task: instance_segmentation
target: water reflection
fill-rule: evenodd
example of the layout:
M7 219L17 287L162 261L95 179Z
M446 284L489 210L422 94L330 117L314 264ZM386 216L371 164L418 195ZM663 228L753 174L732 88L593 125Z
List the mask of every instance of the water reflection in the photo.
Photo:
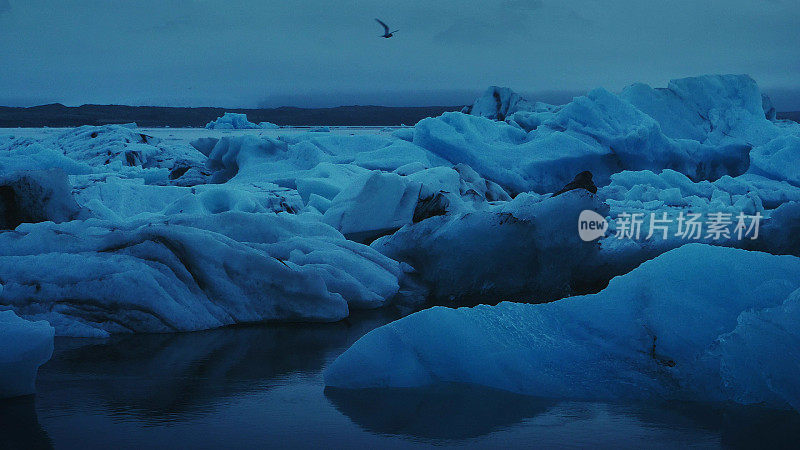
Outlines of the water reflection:
M129 414L151 423L189 419L209 412L216 400L253 391L263 391L288 376L317 374L328 360L333 358L370 330L395 319L386 312L366 312L355 315L350 321L331 324L280 324L230 328L191 333L118 336L107 340L57 339L55 353L51 361L42 367L38 384L40 392L62 390L63 396L46 396L48 402L57 402L59 411L69 411L71 403L80 404L82 396L93 396L117 414ZM63 391L64 382L69 383L69 391Z
M768 409L752 406L729 404L667 403L657 408L640 406L633 409L637 417L644 422L660 426L667 424L675 428L696 428L708 430L720 435L720 445L730 448L797 448L797 444L800 440L800 414L795 411L785 411Z
M731 448L795 448L800 439L800 414L794 411L782 411L728 404L668 403L615 403L541 399L470 385L442 384L437 386L409 389L378 389L356 390L327 388L324 393L338 411L344 414L365 431L436 443L461 443L468 439L501 433L511 436L522 429L532 431L527 439L549 441L555 434L571 443L622 442L626 437L652 435L668 438L672 445L698 443ZM580 423L581 433L566 435L563 430Z
M381 434L398 435L425 440L460 440L478 437L509 427L548 411L557 401L540 399L472 385L445 384L440 386L412 389L372 389L354 390L326 388L325 395L338 410L367 431Z
M0 449L16 450L33 449L48 449L54 447L51 439L39 423L36 411L34 395L9 399L0 400Z
M366 332L397 317L393 313L381 311L357 314L348 322L312 325L295 324L243 327L184 334L122 336L107 340L58 339L53 359L39 370L38 396L0 402L0 448L49 448L53 443L59 448L98 448L271 446L278 442L287 447L398 447L440 445L473 445L479 447L536 446L649 446L656 441L673 447L684 445L790 447L800 440L800 414L727 405L669 404L623 404L540 399L476 386L449 384L419 389L323 390L322 369Z

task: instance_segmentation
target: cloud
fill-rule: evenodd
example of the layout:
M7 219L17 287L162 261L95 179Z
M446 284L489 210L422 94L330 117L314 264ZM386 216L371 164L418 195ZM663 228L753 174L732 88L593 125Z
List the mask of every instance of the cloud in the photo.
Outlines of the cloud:
M434 40L442 42L475 45L497 44L518 37L525 37L530 34L532 27L532 14L541 9L544 3L540 0L506 0L498 5L493 5L488 1L476 8L461 8L453 14L452 23L445 29L434 36Z
M637 80L662 87L672 78L711 73L748 73L767 89L799 87L800 49L788 43L800 42L800 12L795 0L727 0L662 0L654 3L637 0L415 0L394 3L387 0L288 0L274 3L254 0L139 0L135 2L110 2L106 0L29 0L12 2L0 0L0 11L14 11L0 16L0 52L3 57L0 103L29 104L40 101L70 103L122 103L186 105L254 106L264 101L309 106L363 103L404 104L468 103L488 85L506 85L520 92L564 91L583 92L598 85L614 91ZM400 31L392 39L381 39L374 17L379 17Z

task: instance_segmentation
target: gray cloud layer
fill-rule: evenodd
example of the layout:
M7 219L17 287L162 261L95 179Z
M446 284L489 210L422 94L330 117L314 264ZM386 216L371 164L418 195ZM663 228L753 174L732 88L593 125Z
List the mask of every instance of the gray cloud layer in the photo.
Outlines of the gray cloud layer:
M68 104L97 103L245 106L372 104L434 104L467 102L489 84L506 85L523 92L558 91L579 92L599 85L615 91L637 80L663 86L671 78L708 73L750 73L765 89L783 92L800 87L797 76L800 71L800 11L795 0L658 0L534 0L342 1L146 0L113 2L105 0L0 0L0 104L33 104L58 101ZM380 39L376 16L401 30L394 39Z

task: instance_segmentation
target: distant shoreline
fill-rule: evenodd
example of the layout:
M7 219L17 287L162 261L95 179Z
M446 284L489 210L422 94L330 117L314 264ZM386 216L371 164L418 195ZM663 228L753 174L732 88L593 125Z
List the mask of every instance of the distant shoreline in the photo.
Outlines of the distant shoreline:
M413 125L423 118L440 115L447 111L459 111L463 106L390 107L380 106L344 106L328 108L308 108L286 107L266 109L248 109L205 107L166 107L110 105L84 105L76 107L69 107L59 104L29 107L0 107L0 128L66 127L127 123L135 122L142 127L202 127L227 112L245 113L252 123L270 122L280 125L303 126L321 125L340 126L386 126Z
M172 107L105 105L84 105L76 107L69 107L59 104L29 107L10 107L0 106L0 128L74 127L84 125L98 125L128 123L134 122L141 127L195 128L203 126L227 112L245 113L252 123L269 122L286 126L314 126L318 125L341 126L388 126L413 125L424 118L438 116L447 111L460 111L462 106L389 107L383 106L345 106L326 108L309 108L287 107L264 109L252 109L209 107ZM778 118L800 122L800 111L777 113Z

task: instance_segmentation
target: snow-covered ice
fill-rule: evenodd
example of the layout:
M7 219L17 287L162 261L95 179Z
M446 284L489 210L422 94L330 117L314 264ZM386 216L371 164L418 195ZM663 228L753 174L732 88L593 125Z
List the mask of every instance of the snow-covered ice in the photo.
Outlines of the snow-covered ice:
M45 321L32 322L19 318L13 311L3 310L0 314L0 399L31 394L35 392L35 382L39 366L50 360L53 351L54 329ZM0 284L0 293L4 290Z

